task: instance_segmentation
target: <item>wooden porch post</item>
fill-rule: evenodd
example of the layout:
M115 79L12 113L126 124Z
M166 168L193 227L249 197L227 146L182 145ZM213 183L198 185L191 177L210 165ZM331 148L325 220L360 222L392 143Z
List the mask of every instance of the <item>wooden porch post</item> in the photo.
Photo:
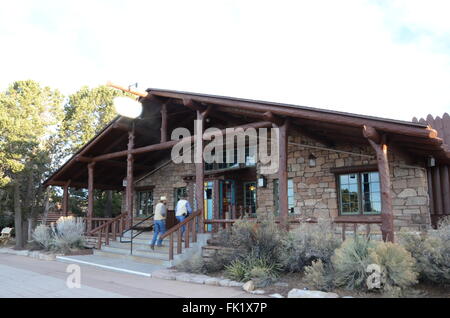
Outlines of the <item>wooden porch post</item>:
M128 143L127 166L127 173L126 196L126 210L128 215L127 219L127 223L128 227L131 227L133 223L133 189L134 191L133 182L134 182L133 175L133 164L134 160L133 155L131 152L134 146L134 122L133 127L131 131L129 131L128 136Z
M204 234L204 171L203 148L203 130L204 118L203 114L199 111L197 111L197 117L195 133L196 137L195 142L195 159L196 181L196 195L197 208L201 213L199 220L199 232Z
M64 216L68 216L69 204L69 192L68 192L70 181L65 185L64 184L63 190L63 194L62 211Z
M387 154L388 148L386 141L386 135L380 136L376 130L373 127L363 126L363 134L367 139L375 151L377 158L378 169L380 177L381 195L381 209L382 207L381 218L382 222L381 226L382 236L384 241L394 242L394 233L393 214L391 190L391 186L389 166L388 158Z
M94 199L94 169L95 163L93 162L88 164L88 201L87 222L87 230L88 232L92 230L92 219L93 215Z
M279 167L278 172L279 194L279 208L280 224L283 229L289 230L288 215L288 186L287 163L288 137L289 122L287 118L283 124L284 125L279 126L279 134L278 138L279 146Z
M441 180L442 185L443 199L443 214L446 215L450 215L450 195L449 197L450 189L449 168L446 164L445 166L441 166L441 171L442 171L441 175L442 181Z
M161 140L160 138L161 143L166 142L167 140L167 126L168 122L167 117L167 107L165 102L161 107Z

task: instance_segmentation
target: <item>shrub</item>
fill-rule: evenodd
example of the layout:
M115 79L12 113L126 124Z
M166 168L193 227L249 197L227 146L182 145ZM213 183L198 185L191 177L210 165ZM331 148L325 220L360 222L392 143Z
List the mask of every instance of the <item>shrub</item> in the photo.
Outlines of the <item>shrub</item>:
M284 246L281 263L282 263L285 270L292 272L299 272L303 270L305 266L312 265L313 261L320 260L325 264L329 264L332 256L336 248L339 247L340 243L335 237L332 230L331 224L329 221L319 220L318 224L303 224L297 229L291 232L288 237L284 242Z
M400 295L404 289L417 283L417 273L414 266L415 260L407 250L401 245L388 242L372 242L368 239L356 235L355 238L347 240L335 252L332 258L332 264L335 278L333 284L349 289L368 290L367 281L373 269L377 268L379 278L378 283L373 287L381 291L396 296ZM377 264L377 267L372 266Z
M438 226L437 230L431 230L424 234L406 233L402 233L400 237L401 241L404 246L412 255L416 260L416 268L419 273L419 280L439 284L450 284L450 217L442 219Z
M365 289L367 276L366 270L369 264L369 248L375 244L368 239L356 235L353 239L348 239L342 244L340 248L336 249L334 254L331 258L335 276L334 283L337 286L344 287L348 289Z
M244 281L253 280L256 287L264 287L271 284L279 275L281 268L279 265L266 258L257 257L257 253L252 253L243 258L233 260L230 265L225 266L226 273L226 277L238 281Z
M52 223L52 229L54 237L54 245L56 249L64 252L68 251L72 248L78 248L84 246L84 229L85 227L82 218L77 218L71 216L67 217L61 217L57 220L56 225Z
M198 273L198 274L202 273L206 273L207 271L205 267L205 263L202 256L201 257L201 253L196 253L196 254L189 258L181 262L177 267L179 270L190 273Z
M332 271L329 264L325 265L320 259L316 261L313 261L311 265L304 268L305 275L304 278L305 283L311 286L312 288L324 291L328 291L333 287Z
M33 240L39 244L40 246L46 250L49 250L52 245L53 241L53 236L52 238L50 227L44 224L41 224L37 226L32 234L32 236Z
M233 249L233 253L220 255L225 264L237 259L242 259L251 254L258 258L263 258L272 265L278 264L283 253L285 233L277 225L272 214L260 218L260 223L258 223L245 219L237 220L230 231L220 231L217 236L217 240L219 245Z
M378 242L375 247L370 248L369 257L369 262L372 264L378 264L381 268L381 288L387 292L397 294L399 294L399 291L411 286L417 283L417 277L418 275L414 268L415 260L407 250L401 245L388 242Z

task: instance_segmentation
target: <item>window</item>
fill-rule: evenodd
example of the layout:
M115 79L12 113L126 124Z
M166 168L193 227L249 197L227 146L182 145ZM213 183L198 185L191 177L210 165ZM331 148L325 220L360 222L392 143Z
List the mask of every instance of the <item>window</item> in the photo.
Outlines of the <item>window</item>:
M246 211L251 211L251 213L256 213L256 182L247 182L245 183L244 184L244 205L246 209Z
M294 213L295 201L294 188L294 184L293 179L288 179L288 205L289 213ZM273 182L273 190L274 204L275 214L279 214L279 192L278 179L274 179Z
M380 189L379 172L364 172L362 173L354 173L338 175L339 199L339 207L341 215L375 215L381 213L381 198Z
M149 215L153 213L153 191L149 190L145 191L141 191L137 192L138 200L137 210L136 215L139 216Z
M225 150L221 151L222 159L222 163L212 162L214 163L205 163L204 167L205 171L219 170L226 169L237 168L241 165L248 167L252 167L256 166L256 149L254 154L250 154L250 148L245 146L245 154L244 152L245 162L243 163L238 163L238 149L234 148L234 154L232 162L227 162L227 154ZM256 148L252 148L253 151ZM214 155L214 151L212 154Z
M181 198L182 197L187 196L187 188L185 187L180 187L178 188L174 188L174 205L175 207L177 203Z

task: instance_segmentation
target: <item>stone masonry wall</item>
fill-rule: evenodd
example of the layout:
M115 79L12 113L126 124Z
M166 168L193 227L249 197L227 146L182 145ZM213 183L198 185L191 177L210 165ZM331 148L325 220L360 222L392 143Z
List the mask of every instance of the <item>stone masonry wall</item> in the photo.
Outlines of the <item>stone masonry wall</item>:
M373 156L372 158L351 154L335 152L328 150L309 149L290 144L288 151L288 177L293 179L295 202L294 213L289 217L312 217L330 219L339 216L336 177L330 170L331 168L372 164L376 164L375 154L371 146L341 145L335 149L344 151ZM422 230L428 228L430 224L429 207L426 173L424 168L406 165L405 160L399 155L390 151L389 156L393 203L395 230ZM154 186L153 194L155 203L163 195L167 197L169 210L174 208L173 188L187 186L189 192L193 189L183 180L183 176L195 174L195 164L177 164L171 163L135 185L137 186ZM273 179L278 178L277 174L267 175L267 188L257 188L257 213L272 213L274 209L273 186ZM289 142L307 144L313 146L323 146L301 135L289 136ZM311 153L316 157L316 167L309 167L308 158ZM259 165L256 171L260 172Z
M360 154L373 155L373 158L344 153L300 147L289 143L288 152L288 178L293 178L295 202L294 213L289 217L312 217L329 219L339 216L338 205L336 178L334 173L330 172L330 168L372 164L376 164L375 154L371 147L342 145L336 149ZM426 174L424 168L407 166L400 156L390 152L389 157L392 189L395 231L404 228L411 230L421 230L427 228L430 224ZM263 213L273 212L273 180L278 178L278 174L266 175L268 180L266 188L257 188L257 213ZM289 137L289 142L306 144L314 146L323 146L307 138L299 135ZM308 158L311 153L316 157L316 167L309 167ZM258 173L262 170L258 166Z

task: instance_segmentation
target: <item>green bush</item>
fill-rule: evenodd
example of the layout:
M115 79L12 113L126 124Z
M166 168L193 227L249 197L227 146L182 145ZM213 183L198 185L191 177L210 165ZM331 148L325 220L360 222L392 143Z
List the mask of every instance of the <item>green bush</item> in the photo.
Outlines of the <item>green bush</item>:
M390 293L398 294L399 289L400 291L417 283L417 278L418 274L415 270L415 261L411 254L401 245L388 242L378 242L375 247L369 249L369 262L372 264L378 264L381 268L381 277L382 289Z
M183 261L179 264L176 266L178 270L190 273L193 273L202 274L207 272L207 269L205 265L205 260L204 262L202 255L201 257L201 253L196 253L196 254L189 258Z
M340 247L340 243L333 234L331 223L329 221L321 220L316 224L303 224L297 229L291 232L288 237L284 242L284 248L281 249L282 253L281 262L285 270L289 272L301 272L305 266L311 265L314 261L319 260L328 265L336 248Z
M254 281L256 287L264 287L274 282L279 275L281 268L279 265L264 257L258 257L256 253L252 253L243 258L235 259L229 265L225 266L225 276L233 280L245 282L250 280Z
M230 231L220 231L217 236L217 243L221 246L226 247L231 249L233 253L229 253L221 255L223 264L228 264L234 260L240 260L245 259L248 255L252 255L257 258L265 259L270 265L278 266L283 252L284 244L286 233L279 228L271 214L260 218L258 223L245 219L237 220Z
M305 283L309 285L312 288L317 289L323 291L330 291L333 285L332 271L329 264L325 265L320 259L316 261L313 261L311 265L304 268L304 272L305 274L304 279Z
M370 263L369 258L369 248L373 247L374 243L364 237L356 236L352 239L348 239L342 244L340 248L336 249L334 254L331 259L334 271L334 284L340 287L344 287L351 290L356 289L361 290L366 288L366 282L367 276L366 269Z
M35 229L32 234L32 237L35 242L39 244L40 247L46 250L48 250L52 247L53 243L53 239L50 228L49 226L43 224L39 224Z
M424 234L406 233L401 233L400 238L401 242L404 246L412 255L416 260L416 269L419 273L419 280L433 283L446 285L450 284L450 218L448 217L440 221L437 230L431 230Z
M332 258L332 263L334 274L334 283L336 286L359 290L369 290L368 279L373 272L374 265L378 270L379 280L379 284L374 285L375 289L385 293L392 294L398 296L405 289L417 283L417 273L415 269L415 260L407 250L401 245L387 242L372 242L368 239L357 236L353 239L349 239L344 242L340 248L336 249L335 253Z

